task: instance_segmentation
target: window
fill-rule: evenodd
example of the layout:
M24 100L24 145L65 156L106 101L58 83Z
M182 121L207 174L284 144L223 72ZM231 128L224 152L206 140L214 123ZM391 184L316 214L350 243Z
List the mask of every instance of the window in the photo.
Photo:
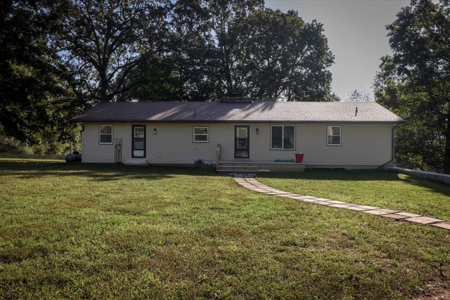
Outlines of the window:
M209 141L209 127L194 127L193 130L193 142L204 143L210 142Z
M113 126L111 125L99 125L99 144L112 144L113 136Z
M289 125L291 126L283 125L273 125L271 128L271 149L291 150L295 150L295 126Z
M133 132L132 151L132 157L135 158L145 158L145 126L141 126L133 125L132 128Z
M327 126L327 145L336 146L340 146L342 141L341 140L341 126Z

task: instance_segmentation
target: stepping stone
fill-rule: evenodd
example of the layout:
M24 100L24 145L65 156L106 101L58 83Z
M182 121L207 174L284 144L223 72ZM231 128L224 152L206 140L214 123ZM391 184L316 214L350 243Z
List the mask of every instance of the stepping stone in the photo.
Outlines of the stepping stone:
M277 196L281 197L290 198L299 196L300 195L292 194L280 194Z
M415 214L404 212L400 212L396 214L412 218L413 217L419 217L422 215Z
M298 195L295 197L293 197L293 199L300 200L304 201L302 200L306 199L307 199L307 198L303 196Z
M450 230L450 222L441 222L432 224L430 225L433 226L445 229Z
M329 200L330 203L337 204L345 204L345 202L333 200Z
M288 197L295 200L299 200L298 199L300 195L296 194L293 194L289 196Z
M368 207L356 205L354 206L350 206L345 208L356 211L365 211L370 210L366 208Z
M333 204L328 201L317 200L318 201L316 201L313 203L329 206L327 205L331 205Z
M304 198L300 200L303 200L301 201L312 203L316 203L317 200L309 198Z
M376 215L383 215L396 213L397 211L386 209L378 209L374 210L368 210L363 212L371 214Z
M341 208L348 208L354 206L354 204L348 203L343 203L341 204L335 204L329 205L330 207Z
M367 210L381 209L379 207L365 206L361 205L358 207L365 208Z
M414 218L410 218L404 219L407 221L422 224L429 224L438 222L442 222L443 221L438 219L427 217L412 217Z
M407 216L400 215L396 213L392 214L386 214L381 216L386 217L394 219L400 220L408 218Z

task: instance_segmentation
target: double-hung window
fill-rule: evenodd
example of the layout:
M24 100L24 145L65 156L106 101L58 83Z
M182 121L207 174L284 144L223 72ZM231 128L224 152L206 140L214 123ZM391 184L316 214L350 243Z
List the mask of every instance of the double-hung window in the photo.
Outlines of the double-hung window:
M290 150L295 150L295 126L291 125L271 125L271 149Z
M193 142L198 143L208 143L209 141L209 127L193 127Z
M113 126L111 125L99 125L99 144L112 144L113 138Z
M342 130L341 126L327 126L327 146L341 146L342 144Z

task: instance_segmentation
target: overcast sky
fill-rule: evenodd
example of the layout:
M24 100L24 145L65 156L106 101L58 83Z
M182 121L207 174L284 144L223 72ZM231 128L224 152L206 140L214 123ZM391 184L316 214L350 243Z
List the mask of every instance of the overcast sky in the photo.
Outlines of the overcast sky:
M365 91L373 95L372 83L382 56L392 53L388 44L387 32L385 25L391 24L396 18L396 14L405 6L409 5L410 0L265 0L266 7L283 11L296 10L303 20L309 22L314 19L323 24L330 49L335 56L335 64L330 68L333 75L332 90L343 100L348 99L348 94L354 90Z

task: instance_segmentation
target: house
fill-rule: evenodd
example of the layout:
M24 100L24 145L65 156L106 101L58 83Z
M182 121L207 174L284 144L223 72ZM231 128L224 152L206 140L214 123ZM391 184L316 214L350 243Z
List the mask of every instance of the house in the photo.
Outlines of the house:
M350 169L375 168L393 165L394 155L394 128L404 120L375 102L250 102L221 101L223 102L101 102L73 120L82 124L82 163L168 164L173 165L193 165L198 159L216 164L216 154L220 151L220 166L233 165L265 167L270 170L288 165L302 169L306 167L319 168L346 168ZM304 158L301 164L289 163L297 153L304 153Z

